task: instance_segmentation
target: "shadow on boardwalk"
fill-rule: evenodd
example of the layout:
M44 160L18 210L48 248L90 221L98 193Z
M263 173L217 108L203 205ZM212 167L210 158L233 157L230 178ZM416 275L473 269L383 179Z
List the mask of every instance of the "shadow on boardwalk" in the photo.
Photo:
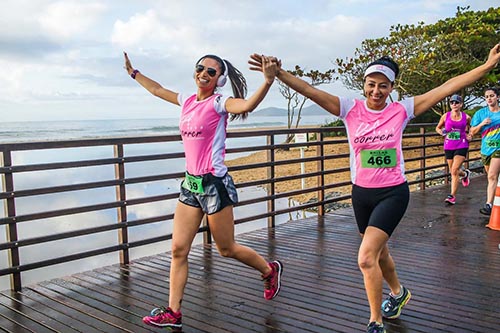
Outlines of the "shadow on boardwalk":
M361 275L357 266L357 251L359 240L351 209L344 209L320 218L315 217L286 223L273 230L262 229L238 236L238 241L253 248L270 259L279 258L285 264L282 293L274 301L265 301L259 274L232 260L220 257L213 246L194 246L190 258L190 276L183 304L184 332L240 333L303 332L364 332L368 319L368 308ZM411 194L411 203L405 218L391 239L390 246L401 280L414 294L399 320L386 321L388 332L498 332L498 296L500 292L500 232L484 228L489 218L479 215L478 210L485 200L486 177L473 178L469 189L460 188L456 206L446 206L443 201L448 192L448 187L439 187ZM5 291L0 294L0 332L156 332L161 331L142 325L141 319L152 307L165 303L168 297L169 254L139 259L124 268L117 265L25 287L18 293Z

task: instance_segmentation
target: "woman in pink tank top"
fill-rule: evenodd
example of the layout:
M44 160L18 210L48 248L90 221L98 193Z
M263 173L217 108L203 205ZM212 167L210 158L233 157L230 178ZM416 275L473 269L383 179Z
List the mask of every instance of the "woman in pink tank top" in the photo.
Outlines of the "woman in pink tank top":
M321 90L281 68L281 60L275 57L271 59L279 65L276 76L279 80L301 94L309 98L330 113L342 119L346 127L350 151L351 177L353 183L352 196L352 204L359 231L362 238L358 253L358 264L363 276L370 309L370 317L367 327L367 333L385 333L382 318L394 319L399 317L403 307L411 297L409 290L400 284L393 259L389 252L387 243L394 229L403 217L409 201L409 193L408 184L404 177L404 163L401 144L402 131L410 119L423 113L445 98L480 79L496 66L500 60L500 44L496 44L490 51L486 62L467 72L450 79L441 85L425 93L402 101L392 102L388 100L391 93L397 86L398 65L389 57L383 57L369 64L364 73L363 90L365 100L357 99L353 100L342 98L325 91ZM251 69L261 71L262 64L261 55L253 54L249 61ZM388 298L382 302L383 283L385 279L391 291Z
M259 271L264 282L264 297L269 301L278 295L281 285L282 263L277 260L269 262L251 248L238 244L234 239L234 225L233 206L238 200L235 186L224 165L225 147L228 113L231 119L240 117L245 118L248 113L254 110L263 99L274 81L277 67L268 57L261 56L261 70L264 74L264 82L249 99L245 99L247 88L245 78L230 62L214 55L205 55L196 62L193 75L197 88L196 92L186 96L165 88L132 67L129 57L124 52L125 68L130 76L152 94L170 103L181 106L180 130L184 146L186 161L186 177L181 185L179 200L176 207L173 221L172 244L172 257L170 266L169 293L169 306L154 309L142 319L145 324L161 328L182 329L181 303L188 277L188 257L192 243L199 229L202 219L206 213L210 230L220 254L225 257L231 257ZM216 93L216 89L225 85L226 81L230 82L235 97L226 97Z
M458 94L454 94L449 101L451 111L445 113L441 117L436 127L436 132L444 137L444 152L451 175L451 193L445 198L445 202L450 205L456 204L456 195L458 188L459 181L461 180L463 186L466 187L470 184L470 170L461 168L466 158L469 146L469 141L473 138L469 133L471 117L462 111L463 103L462 97Z

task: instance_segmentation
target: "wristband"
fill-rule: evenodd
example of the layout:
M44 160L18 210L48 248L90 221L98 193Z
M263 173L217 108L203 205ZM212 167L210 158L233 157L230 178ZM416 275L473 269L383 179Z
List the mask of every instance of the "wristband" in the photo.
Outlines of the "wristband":
M134 69L132 73L129 75L134 79L135 79L137 74L138 73L140 72L136 69Z

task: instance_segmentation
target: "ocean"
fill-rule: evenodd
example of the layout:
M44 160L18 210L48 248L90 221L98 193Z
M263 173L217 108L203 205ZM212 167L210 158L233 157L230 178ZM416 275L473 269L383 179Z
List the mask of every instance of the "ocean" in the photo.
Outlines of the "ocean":
M34 121L12 122L0 122L0 143L25 142L35 141L56 140L84 139L110 137L143 136L178 134L178 128L179 118L162 118L160 119L136 119L102 120L62 121ZM287 118L285 113L283 116L260 116L250 115L246 121L236 120L228 123L228 130L243 129L248 129L276 127L283 127L287 125ZM302 117L300 125L322 125L333 120L333 116L320 115Z
M0 122L0 143L64 140L178 134L178 117L157 119L110 120ZM16 213L20 215L113 201L115 197L114 187L83 191L76 191L16 199ZM28 172L15 174L15 190L29 189L113 179L114 173L112 166L97 167L38 172ZM19 239L70 231L88 227L116 223L116 209L111 209L88 214L77 214L69 217L46 219L18 224ZM52 254L65 255L116 244L117 232L108 232L64 241L59 241L20 248L23 264L51 258ZM59 149L39 151L20 151L13 154L14 165L113 157L109 147L87 147L80 149ZM24 285L116 263L119 255L114 253L22 273ZM151 196L178 191L179 181L171 180L144 184L133 184L127 187L127 198ZM185 162L181 159L175 162L157 161L145 163L133 163L127 167L127 177L136 177L158 173L158 170L183 171ZM286 127L287 116L252 116L248 120L229 122L229 129L249 129L277 127ZM176 200L169 202L162 202L128 207L129 220L166 214L174 211ZM126 147L126 156L179 151L179 141L161 144L143 144ZM133 241L171 232L170 224L160 222L133 228L128 238ZM167 251L171 248L168 241L130 250L132 259ZM235 207L235 217L240 218L265 212L267 206L263 205ZM265 195L264 188L243 188L239 193L240 201ZM334 120L325 116L309 116L302 118L301 125L318 126ZM267 226L263 219L251 224L246 223L235 227L236 234ZM227 148L246 146L249 138L233 138L226 141ZM310 214L303 212L276 217L278 224ZM277 209L285 208L295 204L284 197L277 202ZM0 268L8 267L7 251L0 251ZM9 289L9 278L0 276L0 290ZM6 242L6 226L0 226L0 243ZM227 159L239 158L242 154L228 154ZM0 216L5 217L4 205L0 205ZM251 141L253 145L266 144L262 137L262 142ZM200 235L194 242L202 242Z

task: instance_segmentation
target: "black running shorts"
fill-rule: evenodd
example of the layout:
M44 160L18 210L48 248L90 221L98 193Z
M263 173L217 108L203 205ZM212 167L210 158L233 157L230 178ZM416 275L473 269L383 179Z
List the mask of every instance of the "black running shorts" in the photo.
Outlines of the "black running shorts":
M360 233L363 234L368 226L376 227L382 230L391 236L393 232L403 217L409 202L409 187L407 182L400 185L383 188L366 188L355 185L352 188L352 203L357 224Z

